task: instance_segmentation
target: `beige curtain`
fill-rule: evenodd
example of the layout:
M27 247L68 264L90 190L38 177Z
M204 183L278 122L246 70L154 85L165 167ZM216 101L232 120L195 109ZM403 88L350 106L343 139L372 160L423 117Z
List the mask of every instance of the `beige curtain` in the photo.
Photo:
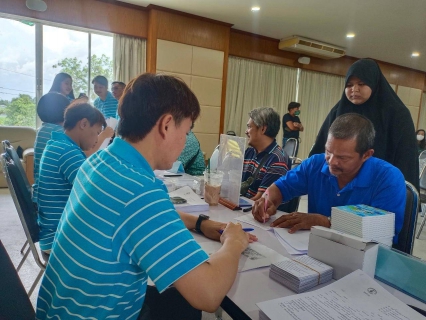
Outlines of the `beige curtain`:
M299 116L304 127L304 132L300 132L301 143L299 148L298 157L302 159L307 158L310 150L315 140L319 130L330 110L340 99L344 88L344 77L337 76L314 72L301 70L299 82L298 100L301 104L301 115Z
M419 114L419 119L417 129L422 129L426 130L426 93L423 93L422 95L422 99L421 108Z
M261 62L233 57L229 57L225 117L225 132L230 130L235 131L237 135L244 136L248 119L248 112L257 107L272 107L279 113L281 118L287 111L288 103L294 100L296 91L297 75L297 69ZM281 145L282 137L282 129L280 131L276 141Z
M133 38L115 34L113 38L113 50L114 80L126 83L142 73L144 73L146 69L146 39Z

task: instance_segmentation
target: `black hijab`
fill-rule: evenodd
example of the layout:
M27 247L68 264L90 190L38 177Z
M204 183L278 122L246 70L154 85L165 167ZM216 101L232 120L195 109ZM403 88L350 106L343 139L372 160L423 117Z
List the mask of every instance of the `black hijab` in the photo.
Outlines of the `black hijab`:
M344 90L341 99L331 110L324 122L318 134L316 141L311 150L310 155L324 153L329 128L336 117L346 113L356 112L363 115L372 121L376 132L374 148L374 156L390 163L399 168L404 175L405 179L413 184L418 190L419 184L419 175L418 156L414 125L409 111L391 87L383 75L377 63L370 59L361 59L354 63L349 69L346 76L345 83L348 83L350 77L354 76L358 78L371 88L372 93L369 99L362 104L356 105L348 100Z

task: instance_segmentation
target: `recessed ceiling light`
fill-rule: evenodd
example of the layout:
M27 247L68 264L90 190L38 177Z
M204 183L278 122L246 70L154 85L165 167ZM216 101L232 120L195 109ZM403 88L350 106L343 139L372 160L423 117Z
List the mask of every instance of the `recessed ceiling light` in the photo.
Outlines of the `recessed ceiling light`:
M413 52L411 56L414 57L419 57L420 55L420 53L418 52Z
M348 38L354 38L355 36L355 34L353 33L349 33L345 36Z
M260 9L260 7L256 6L255 6L251 8L251 11L259 11Z

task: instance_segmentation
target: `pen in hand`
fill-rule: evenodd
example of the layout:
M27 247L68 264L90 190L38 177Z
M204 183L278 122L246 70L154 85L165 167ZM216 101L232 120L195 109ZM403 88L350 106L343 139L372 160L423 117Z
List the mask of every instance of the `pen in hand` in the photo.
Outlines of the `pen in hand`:
M267 222L266 221L266 218L267 204L269 196L269 192L268 189L266 189L263 195L264 201L264 206L263 223Z
M254 228L243 228L242 230L245 232L250 232L254 231ZM222 234L224 230L219 230L219 233Z

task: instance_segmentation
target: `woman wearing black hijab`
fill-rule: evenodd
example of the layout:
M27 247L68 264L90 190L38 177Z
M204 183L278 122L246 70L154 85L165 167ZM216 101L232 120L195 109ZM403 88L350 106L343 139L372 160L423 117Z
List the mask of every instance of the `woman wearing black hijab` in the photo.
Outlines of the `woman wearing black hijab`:
M361 59L354 63L348 70L345 81L346 86L341 99L331 110L324 122L319 132L315 143L311 150L310 155L324 153L329 128L336 117L343 114L355 112L363 115L373 122L376 133L374 148L374 156L384 160L399 168L404 175L405 179L419 189L419 171L417 146L414 125L409 111L391 87L383 75L377 63L370 59Z

